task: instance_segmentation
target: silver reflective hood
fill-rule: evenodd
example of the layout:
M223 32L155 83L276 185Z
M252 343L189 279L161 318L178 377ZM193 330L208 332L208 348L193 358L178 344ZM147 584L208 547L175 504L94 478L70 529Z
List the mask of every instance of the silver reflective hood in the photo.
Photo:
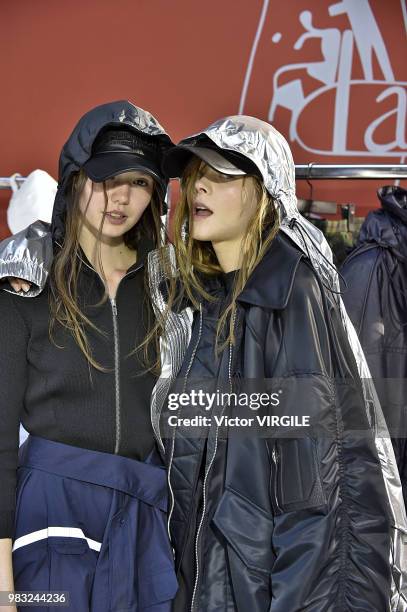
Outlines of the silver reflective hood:
M187 145L194 141L200 136L204 135L211 139L219 148L230 150L245 156L255 164L260 172L267 190L273 198L278 207L280 218L281 228L310 258L326 284L335 292L339 291L338 275L333 263L332 252L322 232L303 217L298 210L295 186L295 166L290 148L286 140L279 131L266 122L253 117L241 115L235 115L218 120L201 132L182 140L178 145Z
M219 148L232 150L249 158L257 167L261 173L268 192L277 200L281 195L290 196L290 199L285 198L284 207L284 215L290 215L296 213L295 190L295 169L291 151L284 137L271 125L254 117L238 115L218 120L202 132L214 142ZM187 144L188 138L179 144Z

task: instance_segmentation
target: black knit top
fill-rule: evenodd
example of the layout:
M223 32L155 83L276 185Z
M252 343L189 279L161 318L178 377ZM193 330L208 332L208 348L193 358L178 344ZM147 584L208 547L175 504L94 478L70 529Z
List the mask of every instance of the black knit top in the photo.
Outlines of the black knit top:
M1 484L0 507L0 538L13 537L15 512L15 496L20 422L33 435L75 446L110 453L115 453L140 460L144 459L152 449L154 441L150 418L150 398L155 379L151 373L146 373L137 354L131 354L136 345L142 340L151 321L144 289L144 264L139 262L130 268L118 287L115 303L109 300L97 307L104 291L103 283L97 274L86 265L82 266L79 281L79 300L84 311L100 331L87 330L93 357L108 370L102 372L90 366L70 333L58 325L54 335L56 346L49 339L49 287L36 298L25 298L0 290L0 480Z

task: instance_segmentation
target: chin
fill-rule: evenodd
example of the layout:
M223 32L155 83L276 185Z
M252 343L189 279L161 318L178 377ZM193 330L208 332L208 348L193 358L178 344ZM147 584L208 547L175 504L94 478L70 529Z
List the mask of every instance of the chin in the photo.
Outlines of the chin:
M205 241L212 241L216 236L216 232L213 231L213 228L207 228L201 227L197 226L199 227L192 228L192 237L194 240Z
M192 237L194 240L201 241L210 241L211 239L210 233L208 236L208 233L204 232L192 232Z
M121 238L134 226L129 226L131 227L125 227L109 228L108 232L104 227L104 229L101 235L101 238L109 240L110 239L116 239Z
M227 238L220 233L222 232L217 232L206 230L200 229L196 231L192 231L192 238L199 241L206 242L212 242L223 241Z

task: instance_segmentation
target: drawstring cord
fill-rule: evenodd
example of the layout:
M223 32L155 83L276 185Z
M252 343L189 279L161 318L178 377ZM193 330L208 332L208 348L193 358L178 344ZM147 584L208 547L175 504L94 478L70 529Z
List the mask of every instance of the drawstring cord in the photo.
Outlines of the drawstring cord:
M343 291L339 290L339 291L334 290L333 288L325 284L322 278L321 280L322 285L329 291L334 294L339 295L343 295L344 292L348 290L348 286L345 279L336 267L336 266L331 263L317 247L316 247L322 257L325 261L333 270L339 277L345 286ZM295 225L296 225L303 240L307 252L308 258L312 261L308 248L307 242L304 237L303 232L304 232L311 242L314 244L312 236L298 223L296 218L294 216L289 223L289 227L293 230Z

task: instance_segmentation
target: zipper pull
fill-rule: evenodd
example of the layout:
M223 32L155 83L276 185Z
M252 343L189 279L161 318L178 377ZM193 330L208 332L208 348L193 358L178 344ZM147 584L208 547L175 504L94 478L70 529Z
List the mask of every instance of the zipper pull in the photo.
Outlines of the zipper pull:
M275 508L278 513L282 512L282 508L280 504L279 495L279 482L281 477L279 466L279 452L277 446L275 444L271 453L274 465L274 470L272 470L272 481L271 485L272 487L271 491L275 506Z
M114 314L116 317L118 313L117 311L117 307L116 302L114 298L111 298L111 302L113 314Z

